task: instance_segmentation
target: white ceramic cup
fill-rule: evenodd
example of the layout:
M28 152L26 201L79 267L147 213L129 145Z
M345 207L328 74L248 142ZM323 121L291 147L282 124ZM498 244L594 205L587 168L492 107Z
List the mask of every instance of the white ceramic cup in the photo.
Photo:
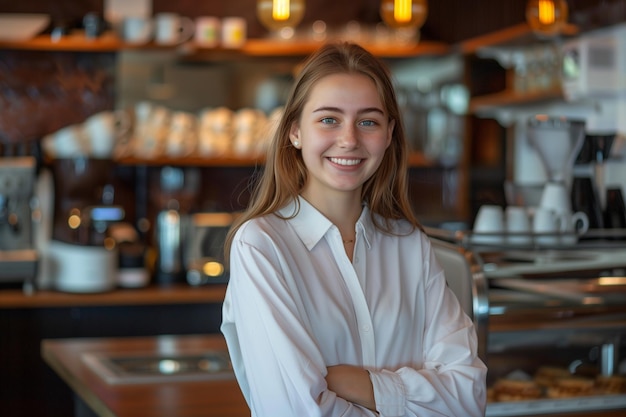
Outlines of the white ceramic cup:
M514 245L528 245L532 243L531 226L529 217L525 207L519 206L507 206L505 210L505 225L507 234L506 239L506 243Z
M155 17L155 43L163 45L173 45L182 43L188 41L194 36L195 30L195 24L190 18L173 13L158 13Z
M187 155L195 149L197 141L196 136L196 126L197 122L195 114L179 111L172 113L167 139L166 148L166 153L170 156L174 157Z
M220 41L220 35L221 25L220 21L217 17L209 16L204 16L196 18L195 22L195 34L194 41L199 46L207 48L213 48L218 46Z
M246 23L246 19L239 17L227 17L222 20L222 34L221 39L222 47L227 48L241 48L245 43L247 38Z
M542 207L538 207L534 210L533 219L533 233L535 234L534 239L535 243L542 246L557 246L560 242L559 234L562 228L561 217L552 209Z
M155 157L164 152L167 138L169 131L172 111L164 106L152 104L148 102L141 102L136 105L135 110L135 129L134 136L135 145L134 153L141 157L148 158Z
M480 244L495 245L503 243L503 234L505 230L504 219L504 213L502 207L498 205L482 205L479 209L474 222L473 230L474 234L472 239L473 243Z
M574 245L578 240L578 236L586 232L589 227L589 219L585 212L572 212L570 197L570 192L564 183L558 182L549 182L545 185L540 202L540 207L552 210L558 215L560 224L559 231L563 233L558 242L564 245Z
M560 243L563 245L573 245L577 243L579 236L587 232L589 228L589 220L587 214L581 211L570 213L562 213L560 214L562 226L561 229L563 233L560 239Z
M129 16L122 21L122 28L121 28L123 40L128 43L139 44L147 43L153 38L154 26L152 19L147 17Z
M121 137L125 134L129 132L131 124L130 118L126 112L120 110L116 111L102 111L91 116L84 122L83 127L90 149L91 156L98 158L111 158L116 145Z
M52 144L51 148L53 153L56 158L70 158L86 156L87 152L84 133L81 125L71 125L60 129L51 135L52 140Z

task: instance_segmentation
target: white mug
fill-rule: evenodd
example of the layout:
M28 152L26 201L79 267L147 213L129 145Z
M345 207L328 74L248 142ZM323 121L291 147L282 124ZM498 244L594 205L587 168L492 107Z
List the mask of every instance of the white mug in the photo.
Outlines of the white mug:
M236 17L227 17L222 20L222 32L221 43L224 48L241 48L245 44L247 36L246 25L246 21L244 18Z
M531 226L529 217L525 207L519 206L507 206L505 210L505 221L507 234L506 239L507 243L514 245L527 245L532 243L531 230Z
M111 158L116 145L122 136L128 133L130 129L131 123L129 115L123 111L119 110L117 111L103 111L95 114L86 119L83 125L84 132L90 148L90 154L96 158Z
M81 125L71 125L60 129L50 135L51 141L50 149L55 158L69 158L82 157L87 155L87 148L83 129Z
M195 114L180 111L172 113L166 145L166 153L170 156L174 157L187 155L195 149L197 140L196 137L196 126L197 122Z
M573 213L570 200L570 193L564 182L549 182L545 185L540 202L540 207L553 210L559 218L559 231L562 235L558 243L566 245L574 245L578 240L578 236L586 232L589 227L589 219L585 212L579 212Z
M562 232L565 233L561 236L560 243L564 245L573 245L577 243L579 236L587 232L589 228L589 220L587 214L581 211L580 211L569 214L567 213L561 213Z
M149 42L153 36L154 26L153 22L149 17L129 16L122 21L122 38L126 43L141 44Z
M548 208L538 207L534 210L533 219L533 230L535 243L542 246L554 246L558 245L560 241L559 234L562 228L561 217L553 210Z
M207 48L213 48L219 46L220 36L220 21L217 17L209 16L203 16L197 18L195 22L195 36L194 41L199 46Z
M155 43L163 45L173 45L182 43L188 41L193 37L195 30L195 24L190 18L179 15L175 13L160 13L155 16Z
M502 207L498 205L482 205L479 209L474 223L473 230L474 234L472 239L473 243L482 244L495 245L503 243L503 232L505 231L504 220L504 215Z
M233 133L233 124L235 116L234 112L225 106L213 109L209 108L202 110L198 116L199 125L198 128L198 150L201 155L206 156L215 156L225 154L231 149Z
M160 154L164 151L165 144L169 130L170 121L172 112L166 107L148 102L141 102L136 104L135 109L134 153L138 156L146 158L154 157Z

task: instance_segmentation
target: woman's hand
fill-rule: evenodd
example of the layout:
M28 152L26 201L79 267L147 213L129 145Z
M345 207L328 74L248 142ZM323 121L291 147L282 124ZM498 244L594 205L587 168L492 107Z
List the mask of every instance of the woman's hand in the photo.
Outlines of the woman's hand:
M340 397L346 400L374 411L376 410L373 388L368 372L364 369L359 367L348 365L335 365L327 368L328 373L325 378L329 389L334 392Z

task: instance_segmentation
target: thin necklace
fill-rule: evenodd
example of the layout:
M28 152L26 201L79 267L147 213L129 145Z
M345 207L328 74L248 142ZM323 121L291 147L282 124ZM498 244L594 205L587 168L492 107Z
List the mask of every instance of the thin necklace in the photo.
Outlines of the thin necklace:
M343 240L343 243L346 244L354 243L354 239L350 239L346 240Z

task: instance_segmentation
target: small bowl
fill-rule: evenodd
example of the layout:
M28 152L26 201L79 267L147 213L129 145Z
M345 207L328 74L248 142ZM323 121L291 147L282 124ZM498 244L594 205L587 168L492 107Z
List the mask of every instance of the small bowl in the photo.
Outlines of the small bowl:
M50 22L50 16L46 14L20 13L0 13L0 41L12 41L12 42L29 40L40 34L43 30L47 28Z

